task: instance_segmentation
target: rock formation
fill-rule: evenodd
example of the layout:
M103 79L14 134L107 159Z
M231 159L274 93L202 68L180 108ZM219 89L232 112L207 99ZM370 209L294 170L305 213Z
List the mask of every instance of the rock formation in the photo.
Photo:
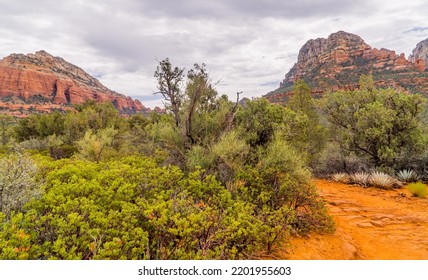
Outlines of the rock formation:
M88 100L94 100L97 102L112 102L119 111L124 114L130 114L147 110L139 101L110 90L104 86L96 79L92 77L79 67L71 64L59 57L54 57L44 51L39 51L34 54L22 55L24 54L13 54L0 60L0 110L5 113L9 113L15 115L25 115L31 112L49 112L53 110L69 110L73 104L80 104Z
M402 54L398 55L392 50L373 48L364 42L359 36L342 31L330 35L327 39L321 38L310 40L300 49L297 62L285 76L278 89L269 93L265 96L272 102L283 102L291 93L294 82L299 79L303 79L311 88L314 95L321 95L326 91L351 90L358 88L359 77L363 74L372 74L377 87L392 87L402 91L417 93L428 95L428 83L427 60L428 40L419 43L409 60Z
M423 41L417 44L415 49L413 50L411 55L409 57L409 61L418 65L420 70L423 71L427 71L428 69L428 38Z

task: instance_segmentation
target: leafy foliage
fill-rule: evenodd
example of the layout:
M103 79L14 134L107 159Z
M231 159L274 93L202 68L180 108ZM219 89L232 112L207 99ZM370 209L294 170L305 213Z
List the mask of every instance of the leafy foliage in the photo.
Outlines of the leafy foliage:
M35 182L36 169L36 165L28 156L17 153L17 154L8 155L0 159L0 212L3 212L7 217L13 210L17 211L21 210L24 204L32 198L37 197L40 192L39 185Z
M204 64L197 64L184 75L184 69L174 66L166 59L160 62L155 74L160 92L164 97L168 109L166 114L137 115L126 118L121 117L111 104L97 104L90 102L77 106L73 112L31 116L18 122L14 130L19 149L30 149L38 168L33 177L43 184L41 193L36 200L25 200L19 206L10 208L0 216L0 257L8 259L239 259L256 258L272 252L293 234L306 235L311 231L330 232L334 230L332 219L328 215L323 201L310 183L311 171L308 165L314 166L318 155L324 147L325 131L320 122L317 109L308 88L303 82L296 85L295 94L288 108L270 104L266 99L257 99L243 103L230 101L225 95L219 96Z
M100 129L95 135L91 130L87 131L82 139L77 142L79 149L80 154L79 155L83 158L93 161L100 161L104 153L106 148L112 145L115 136L118 132L113 128Z
M376 89L370 85L362 85L360 90L340 92L329 94L325 97L322 103L322 109L331 126L334 130L333 139L339 143L342 149L356 154L361 157L366 157L377 167L393 167L406 158L416 155L420 148L420 114L422 110L422 100L420 96L400 93L392 89ZM361 82L370 82L369 78Z
M29 205L30 211L13 215L11 220L3 224L2 234L8 240L19 234L25 235L27 239L25 257L33 259L205 259L219 258L226 259L245 258L255 253L260 247L266 235L263 223L253 215L253 207L244 201L233 199L231 193L211 176L201 177L200 171L186 175L176 167L158 167L153 160L131 157L122 160L96 164L83 161L67 161L63 166L48 173L46 183L46 192L40 200L34 201ZM2 258L17 258L25 256L10 254L18 244L10 242L0 250Z
M180 122L180 116L179 112L181 108L183 100L183 94L180 86L183 81L184 77L184 68L173 67L168 58L167 58L160 62L153 76L158 80L158 85L159 93L161 93L167 102L167 108L173 112L176 126L178 126Z
M245 140L251 147L260 146L264 146L273 139L275 131L285 120L285 112L283 108L279 106L271 105L267 99L257 99L256 100L248 102L246 104L245 110L239 110L236 117L236 121L243 131L247 131Z
M277 228L282 224L290 224L291 230L300 234L305 234L311 229L315 229L321 232L328 232L332 230L332 222L326 214L324 205L318 196L314 188L309 184L310 172L296 152L282 140L277 138L263 153L259 162L255 168L248 167L239 174L238 178L241 183L238 193L247 200L255 204L258 211L265 221L277 222L270 224L273 229ZM275 241L279 236L279 232L271 232L270 240ZM278 223L278 217L282 217L282 222Z
M412 183L407 185L406 188L413 196L416 196L421 198L425 198L427 194L427 186L421 182L415 182L417 183Z
M4 146L9 143L11 139L13 134L12 129L13 119L11 116L2 114L0 116L0 146Z

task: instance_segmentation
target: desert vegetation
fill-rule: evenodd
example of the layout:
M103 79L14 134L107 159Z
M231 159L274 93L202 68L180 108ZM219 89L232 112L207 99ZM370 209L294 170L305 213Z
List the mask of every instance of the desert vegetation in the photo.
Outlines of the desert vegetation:
M271 104L263 99L230 101L225 95L219 96L203 64L197 64L185 75L184 70L174 66L166 59L160 62L155 74L159 87L159 93L164 96L168 111L164 114L137 115L122 117L111 104L98 104L88 102L67 113L36 114L20 120L4 119L2 158L0 165L2 207L0 239L0 257L7 259L243 259L268 257L292 235L305 235L311 232L332 232L334 227L321 199L310 182L311 172L309 164L321 150L318 135L325 129L318 124L315 104L296 103L288 108ZM16 178L9 177L11 170L18 170L16 174Z
M122 117L111 104L85 103L66 113L35 114L19 120L4 116L0 120L1 145L0 168L0 258L7 259L249 259L269 257L293 235L307 235L311 232L326 233L334 231L334 226L321 199L311 181L312 176L331 177L338 181L388 189L398 186L397 181L410 182L426 179L425 167L427 160L425 100L422 96L400 93L392 89L375 89L370 77L362 76L360 90L330 93L320 100L313 100L309 87L302 81L295 82L292 96L285 106L271 104L265 99L243 99L229 100L226 95L219 95L204 64L196 64L188 71L172 65L168 58L160 62L155 72L159 93L164 97L167 113Z
M425 198L427 194L427 186L424 184L420 182L416 182L418 183L412 183L407 185L406 187L409 192L414 196L422 198Z

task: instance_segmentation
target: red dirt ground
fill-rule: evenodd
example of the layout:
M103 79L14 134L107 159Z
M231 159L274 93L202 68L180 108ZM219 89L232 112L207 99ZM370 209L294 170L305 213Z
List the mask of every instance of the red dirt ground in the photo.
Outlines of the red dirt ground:
M336 225L336 232L331 235L313 235L308 238L296 238L292 240L291 245L284 254L284 258L298 260L335 260L359 259L378 260L392 260L405 259L409 260L428 259L428 198L411 197L407 190L403 189L384 190L373 188L364 188L354 185L348 185L322 180L314 180L313 182L317 187L322 197L326 200L330 215L334 218Z

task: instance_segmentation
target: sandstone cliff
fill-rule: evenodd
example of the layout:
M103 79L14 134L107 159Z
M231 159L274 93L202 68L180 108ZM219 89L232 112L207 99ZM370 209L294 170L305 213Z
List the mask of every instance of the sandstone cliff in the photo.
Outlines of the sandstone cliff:
M419 67L421 71L427 71L428 69L428 39L425 39L425 40L417 44L415 49L413 50L411 55L409 57L409 61L416 63Z
M79 104L89 100L94 100L97 102L105 102L110 101L121 113L128 114L145 111L146 109L139 101L110 90L104 86L96 79L92 77L80 68L67 62L63 58L53 56L44 51L39 51L34 54L22 55L24 54L13 54L0 60L0 110L5 113L16 115L25 115L31 112L49 112L53 110L67 110L71 108L73 104Z
M410 58L406 59L404 54L397 54L391 50L373 48L367 44L359 36L342 31L330 35L327 39L321 38L310 40L300 49L297 62L285 76L284 80L280 83L279 88L265 95L271 102L283 102L290 95L294 82L299 79L303 79L311 88L314 95L321 95L326 91L351 90L358 88L359 77L363 74L372 74L377 87L392 87L403 91L428 95L428 85L427 58L428 40L419 43Z

